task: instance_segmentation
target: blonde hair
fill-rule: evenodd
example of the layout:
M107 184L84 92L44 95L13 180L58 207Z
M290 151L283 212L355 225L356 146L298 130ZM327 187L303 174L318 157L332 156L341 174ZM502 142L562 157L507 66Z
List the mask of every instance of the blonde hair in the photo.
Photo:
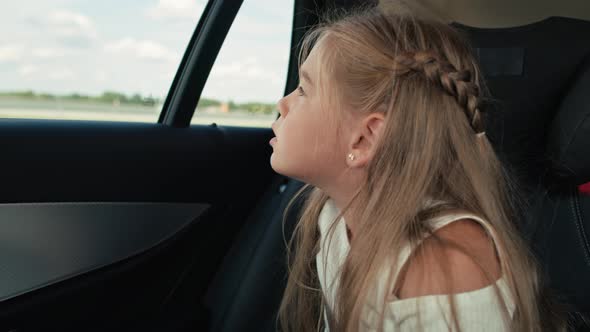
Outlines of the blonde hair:
M495 231L495 242L503 275L512 294L516 311L510 320L506 309L505 322L509 330L536 331L546 328L563 327L558 314L552 314L548 326L541 316L541 288L536 264L514 224L518 218L517 205L522 203L516 195L518 187L499 160L485 135L475 135L484 131L482 104L488 93L466 38L447 24L434 18L416 14L399 6L385 8L372 6L361 8L324 18L323 22L309 31L303 39L299 61L300 68L314 44L321 39L331 46L318 49L322 63L314 80L321 89L322 107L325 112L344 109L367 113L378 111L384 112L386 125L380 144L367 170L367 180L354 197L355 205L365 207L353 215L359 230L342 267L335 306L328 314L331 331L356 331L370 290L383 266L395 258L391 271L396 271L395 255L406 245L419 249L419 239L426 233L433 235L428 219L459 209L469 211L488 221ZM308 185L296 197L304 197L305 201L297 224L288 245L289 276L278 317L283 331L313 331L323 327L324 296L319 285L315 259L319 249L318 216L329 197L318 188ZM422 202L427 197L448 203L422 210ZM456 315L453 296L449 295L455 328L460 330ZM494 286L499 297L499 290L487 271L483 271Z

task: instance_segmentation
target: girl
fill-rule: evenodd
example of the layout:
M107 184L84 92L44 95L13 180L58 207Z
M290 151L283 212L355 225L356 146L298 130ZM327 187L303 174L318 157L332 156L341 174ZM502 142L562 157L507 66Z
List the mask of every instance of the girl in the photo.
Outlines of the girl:
M477 65L465 40L449 26L439 21L400 12L390 13L378 7L371 7L328 21L309 32L304 39L299 64L300 86L278 102L280 116L273 125L271 166L277 172L306 182L309 194L290 243L295 249L287 286L278 314L284 331L314 331L320 329L335 331L451 330L456 331L539 331L542 327L540 286L534 262L513 224L516 213L509 195L510 183L486 136L480 106L486 91ZM556 315L551 328L559 325Z

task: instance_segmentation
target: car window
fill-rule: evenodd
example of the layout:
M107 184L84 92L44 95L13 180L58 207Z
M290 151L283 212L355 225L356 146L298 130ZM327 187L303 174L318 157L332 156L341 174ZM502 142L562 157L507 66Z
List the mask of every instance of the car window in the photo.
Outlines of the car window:
M242 5L229 31L209 76L194 114L191 124L209 124L214 123L223 125L257 127L269 127L277 116L276 103L284 94L286 82L290 49L294 2L290 0L245 0Z
M23 0L4 2L0 14L2 25L0 32L0 118L80 119L119 121L157 122L162 105L186 47L206 4L207 0L131 0L127 1L47 0L42 1Z

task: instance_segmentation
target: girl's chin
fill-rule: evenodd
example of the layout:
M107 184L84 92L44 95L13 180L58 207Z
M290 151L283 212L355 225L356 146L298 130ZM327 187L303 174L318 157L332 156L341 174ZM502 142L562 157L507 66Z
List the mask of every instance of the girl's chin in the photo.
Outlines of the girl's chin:
M271 154L270 160L270 164L272 169L277 173L286 176L290 177L292 176L289 171L288 167L285 167L285 164L281 161L279 156L276 151Z
M273 170L278 173L281 174L279 164L277 160L277 153L273 151L270 157L270 165Z
M283 164L277 160L275 154L273 153L270 160L271 167L273 171L279 174L299 181L308 183L307 179L298 172L296 172L292 169L290 169Z

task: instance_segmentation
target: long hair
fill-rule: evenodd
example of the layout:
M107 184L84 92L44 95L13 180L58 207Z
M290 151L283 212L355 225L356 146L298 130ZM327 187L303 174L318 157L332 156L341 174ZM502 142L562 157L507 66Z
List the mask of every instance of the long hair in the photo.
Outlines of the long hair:
M370 6L336 14L332 12L306 34L302 42L299 65L305 60L314 44L322 38L326 46L320 52L321 66L314 81L320 87L324 112L347 109L365 113L379 111L385 113L385 129L374 156L368 166L366 180L353 199L355 206L363 206L362 211L355 211L354 219L359 228L342 268L334 308L328 308L328 319L331 331L356 331L371 288L375 283L384 264L393 262L392 271L397 268L396 254L406 246L419 249L419 241L426 232L436 237L428 222L430 218L458 210L468 211L488 221L495 232L495 243L502 273L506 281L515 305L514 317L510 318L504 304L505 320L508 330L535 331L560 325L558 314L551 316L553 324L547 325L542 316L540 276L533 256L519 234L515 224L520 216L517 207L523 201L518 196L519 186L499 160L486 136L481 133L485 130L482 104L489 95L469 44L463 35L442 21L395 7ZM319 189L308 185L300 192L306 200L288 246L289 277L278 315L282 331L314 331L322 328L326 300L319 285L315 259L319 249L318 216L329 197ZM427 196L447 203L424 210L422 203ZM449 295L455 329L460 330L453 296ZM501 293L488 271L484 271L499 297ZM385 308L387 299L379 299ZM393 272L388 279L393 284ZM335 228L330 228L330 238Z

